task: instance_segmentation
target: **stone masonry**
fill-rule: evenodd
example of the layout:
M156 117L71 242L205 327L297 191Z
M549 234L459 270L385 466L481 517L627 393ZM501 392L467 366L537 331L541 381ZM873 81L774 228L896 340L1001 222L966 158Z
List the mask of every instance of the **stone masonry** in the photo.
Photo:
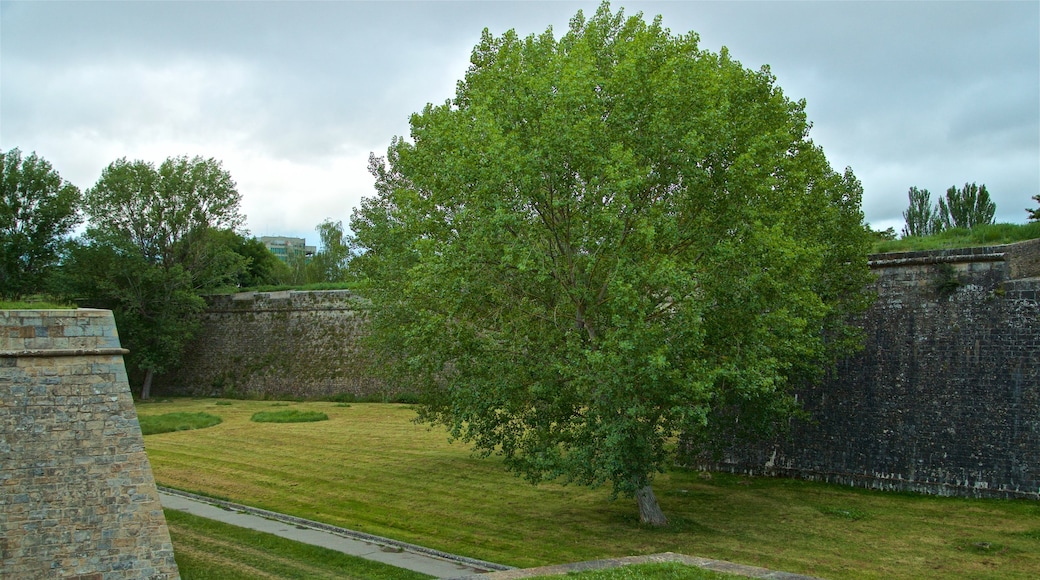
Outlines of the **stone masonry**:
M838 364L826 381L797 391L811 419L793 422L788 436L756 446L723 445L722 454L700 453L688 461L706 468L750 474L791 476L880 489L963 496L1040 499L1040 239L1011 245L871 256L877 300L860 323L864 331L864 350Z
M0 310L0 578L68 578L98 580L142 579L168 580L179 577L168 532L131 397L114 320L110 311L81 309L77 310Z
M367 303L348 290L317 291L250 292L209 297L200 332L187 347L180 368L155 379L153 393L171 395L249 397L317 397L349 394L359 397L395 394L373 377L369 355L360 343L366 329Z

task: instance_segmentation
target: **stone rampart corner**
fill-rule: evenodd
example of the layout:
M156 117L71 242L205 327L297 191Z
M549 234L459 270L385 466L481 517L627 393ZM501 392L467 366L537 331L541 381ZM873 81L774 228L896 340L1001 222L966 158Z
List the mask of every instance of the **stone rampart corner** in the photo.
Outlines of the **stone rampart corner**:
M0 539L0 578L46 578L147 579L164 580L179 578L171 542L130 393L119 338L111 311L83 309L75 310L0 310Z

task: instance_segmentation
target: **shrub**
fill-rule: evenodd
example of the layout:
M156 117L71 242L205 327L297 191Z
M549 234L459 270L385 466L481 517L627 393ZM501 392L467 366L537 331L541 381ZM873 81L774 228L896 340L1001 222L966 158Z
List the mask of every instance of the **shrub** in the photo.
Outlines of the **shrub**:
M153 416L139 416L139 422L143 436L147 435L177 431L183 431L210 427L221 423L222 419L218 416L200 412L194 413L179 412Z
M281 411L266 411L258 412L252 415L251 421L256 422L286 423L305 422L311 422L328 420L327 414L321 412L311 411L283 410Z

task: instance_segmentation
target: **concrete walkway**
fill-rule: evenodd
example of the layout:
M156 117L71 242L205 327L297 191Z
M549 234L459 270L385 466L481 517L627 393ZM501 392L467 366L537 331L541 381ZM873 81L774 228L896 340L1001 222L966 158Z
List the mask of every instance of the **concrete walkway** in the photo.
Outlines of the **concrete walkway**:
M445 553L419 546L354 531L296 517L170 489L159 487L159 496L163 507L278 536L300 542L323 547L347 554L430 575L439 578L455 578L511 569L510 567Z

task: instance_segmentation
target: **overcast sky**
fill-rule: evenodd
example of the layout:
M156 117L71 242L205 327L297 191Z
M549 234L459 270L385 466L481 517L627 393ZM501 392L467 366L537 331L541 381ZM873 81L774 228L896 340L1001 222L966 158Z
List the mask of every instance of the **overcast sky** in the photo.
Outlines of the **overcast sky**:
M237 182L252 235L295 235L317 243L314 227L326 217L348 223L352 209L374 190L366 168L369 152L384 153L393 135L408 135L408 116L430 102L440 104L451 97L483 28L499 35L512 27L525 36L552 27L559 38L578 9L594 14L599 2L115 2L0 1L0 150L36 151L82 190L94 185L104 167L122 156L156 163L176 154L220 159ZM950 186L984 182L997 205L997 221L1023 223L1040 187L1040 2L612 2L628 14L660 15L673 33L698 32L702 47L715 51L724 46L749 69L769 64L787 96L806 100L814 141L822 146L835 170L850 166L863 183L865 217L875 228L900 227L910 185L931 190L934 199Z

